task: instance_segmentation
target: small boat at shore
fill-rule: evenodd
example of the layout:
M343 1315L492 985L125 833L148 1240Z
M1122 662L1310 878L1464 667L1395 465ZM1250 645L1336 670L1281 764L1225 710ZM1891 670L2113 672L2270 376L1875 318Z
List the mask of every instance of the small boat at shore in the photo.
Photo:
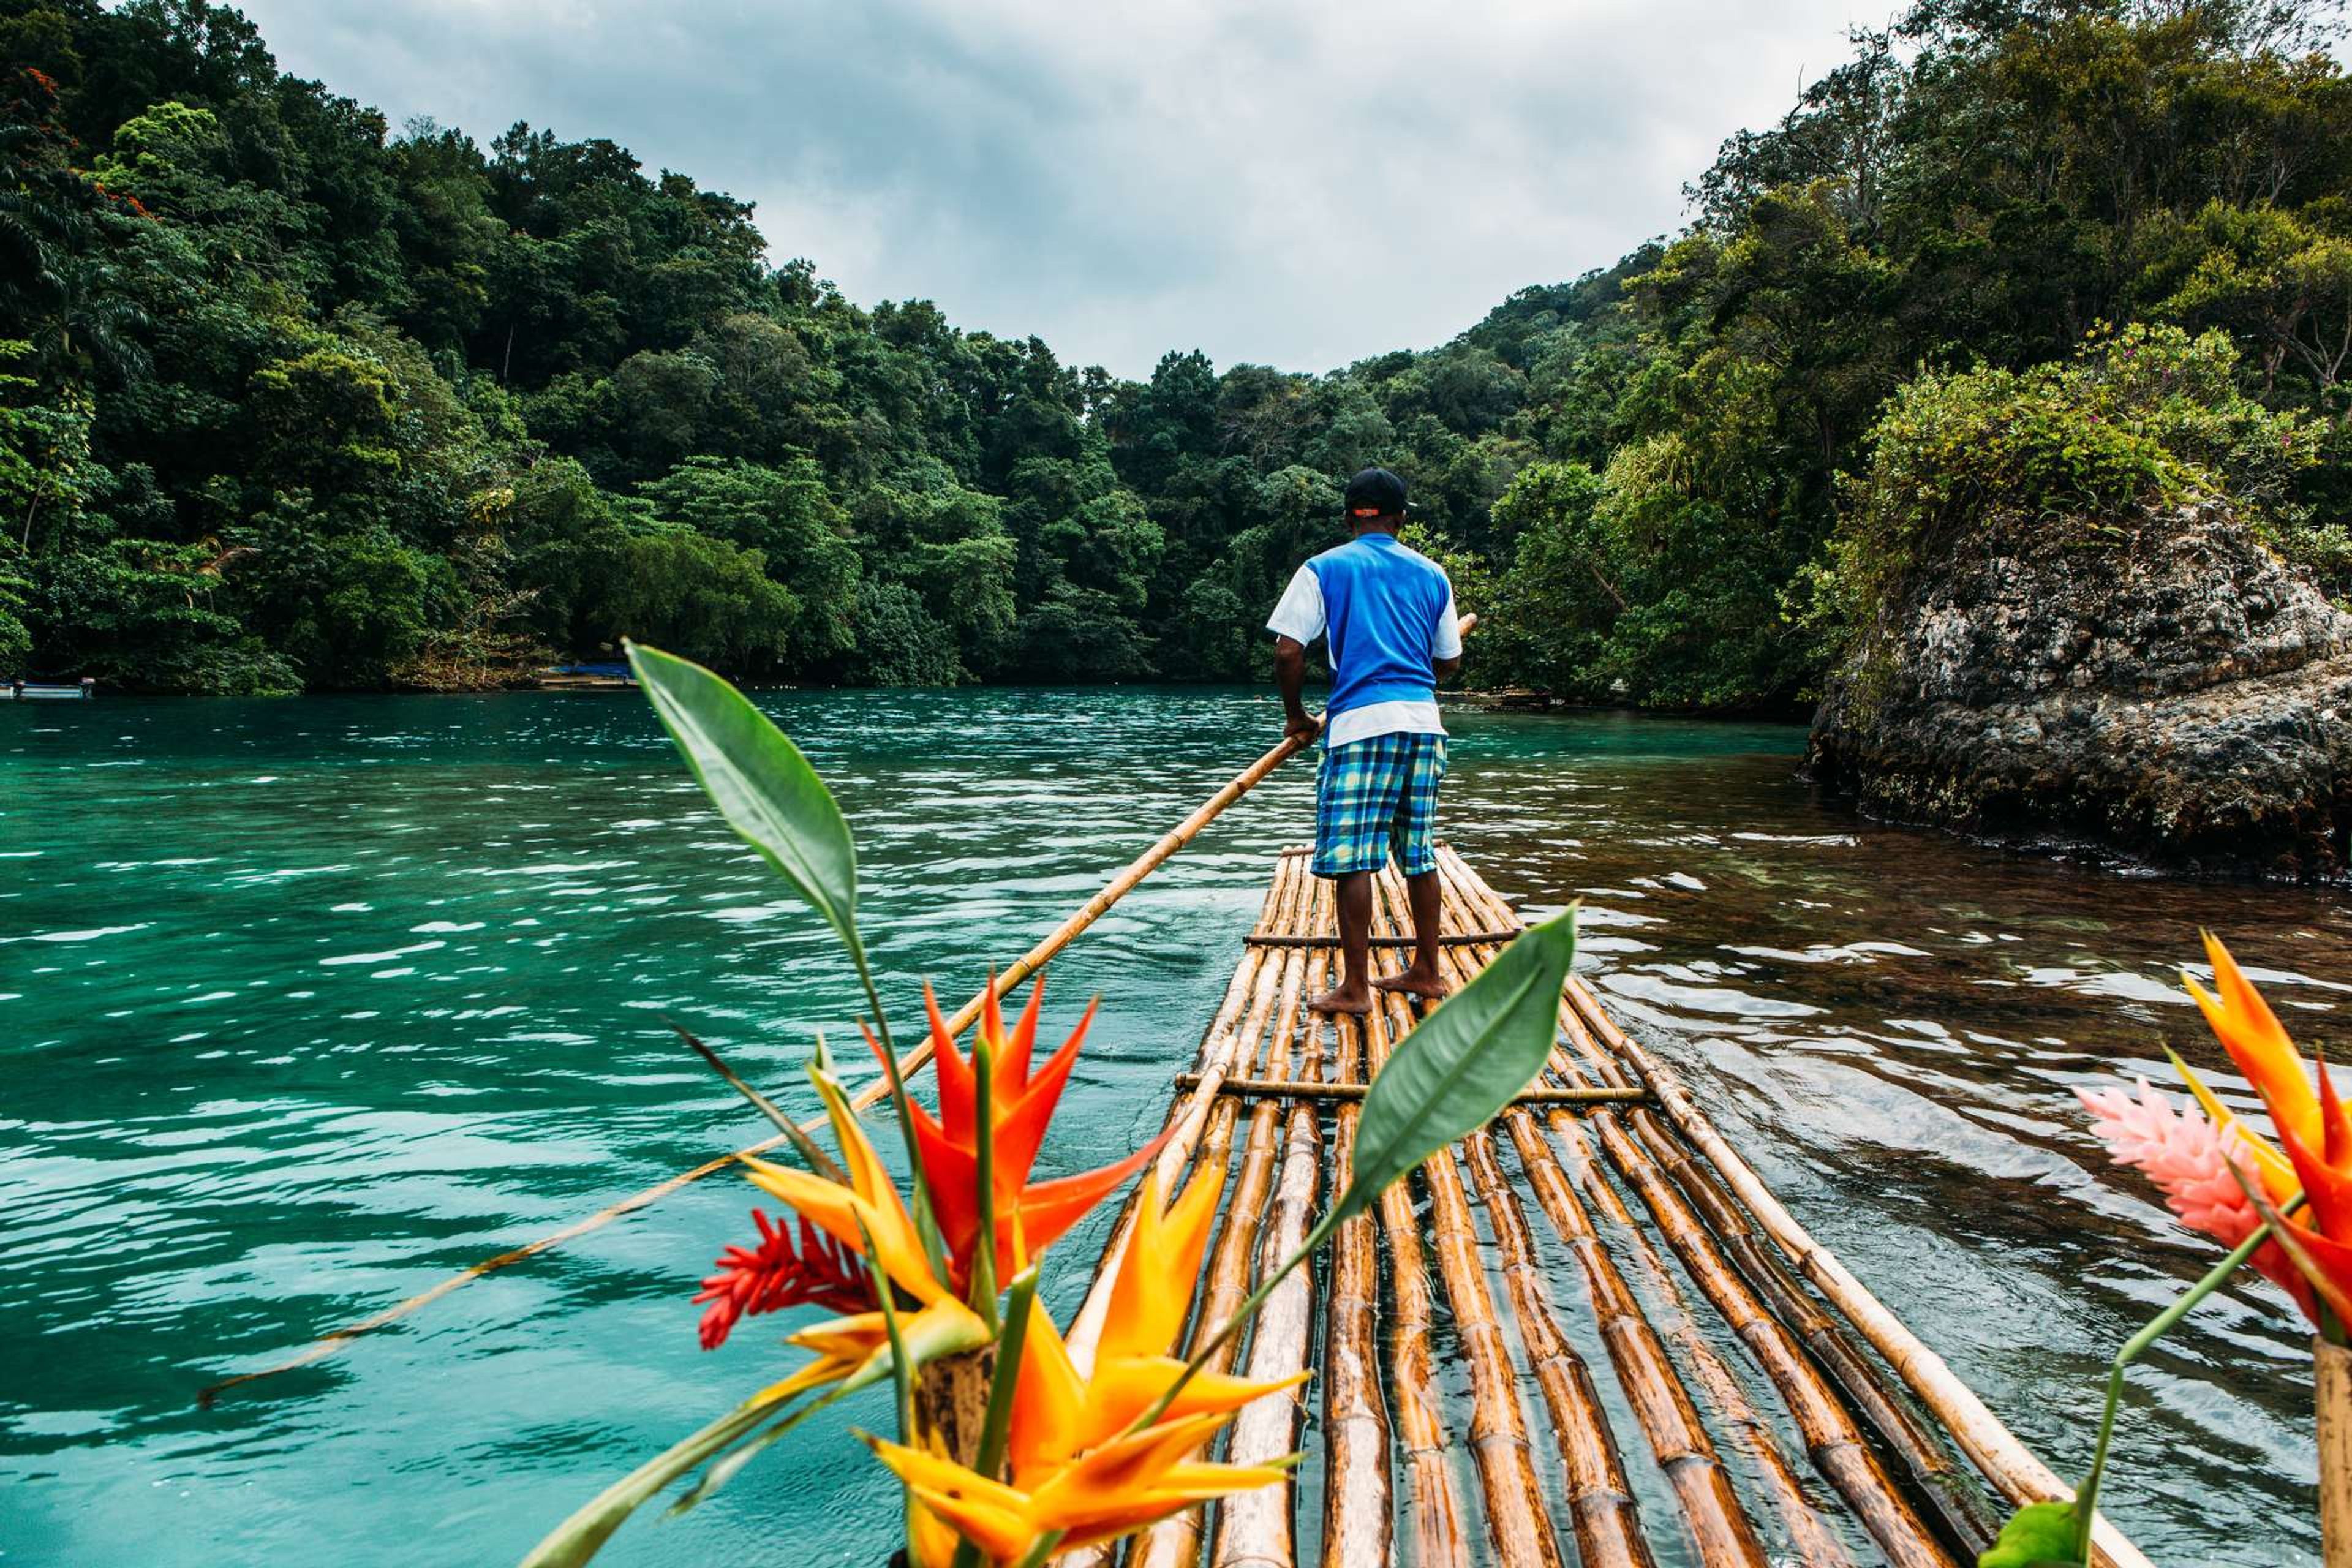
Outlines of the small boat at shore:
M626 663L618 661L569 663L542 670L532 683L543 689L573 690L617 690L636 689L638 682Z
M84 678L75 682L49 682L14 680L0 682L0 700L32 701L89 700L96 698L97 684L93 678Z

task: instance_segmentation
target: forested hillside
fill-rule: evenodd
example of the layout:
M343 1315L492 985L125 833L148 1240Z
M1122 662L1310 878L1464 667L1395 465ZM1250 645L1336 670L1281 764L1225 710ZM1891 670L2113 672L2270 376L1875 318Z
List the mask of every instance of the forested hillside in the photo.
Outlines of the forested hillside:
M2352 90L2329 52L2333 9L2306 4L1925 0L1811 87L1780 126L1736 137L1692 187L1692 227L1575 282L1522 290L1453 342L1312 375L1171 352L1142 384L1060 363L1047 344L960 331L926 301L862 306L845 298L743 205L614 145L518 125L491 141L381 114L279 71L250 24L198 0L0 0L0 674L35 670L184 692L489 685L635 635L751 678L867 683L1245 678L1264 657L1263 617L1293 563L1337 537L1338 482L1375 460L1405 474L1466 605L1490 611L1473 673L1591 700L1780 710L1803 703L1900 566L1914 514L1964 518L1979 486L2075 510L2116 482L2248 488L2273 544L2340 595L2352 583L2343 520L2352 483Z

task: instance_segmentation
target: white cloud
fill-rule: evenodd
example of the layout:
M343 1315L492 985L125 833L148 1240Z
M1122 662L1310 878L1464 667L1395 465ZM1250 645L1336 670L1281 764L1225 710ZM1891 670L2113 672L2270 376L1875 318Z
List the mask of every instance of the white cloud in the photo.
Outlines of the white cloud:
M1777 120L1801 81L1843 58L1851 0L1493 0L1091 5L1058 0L244 0L285 66L403 118L422 113L488 139L519 118L572 138L610 136L643 158L753 202L778 258L805 254L859 300L926 295L961 326L1045 337L1065 359L1140 375L1169 348L1312 370L1452 336L1517 287L1572 278L1683 222L1681 190L1732 131Z

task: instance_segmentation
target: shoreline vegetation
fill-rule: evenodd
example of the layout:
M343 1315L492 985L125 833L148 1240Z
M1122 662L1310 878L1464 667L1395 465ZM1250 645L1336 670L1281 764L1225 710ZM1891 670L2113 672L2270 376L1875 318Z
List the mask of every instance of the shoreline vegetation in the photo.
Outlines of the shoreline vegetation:
M1801 713L1906 586L1934 531L1994 510L2101 543L2110 512L2194 494L2231 504L2258 539L2335 599L2352 583L2344 506L2352 490L2352 107L2329 4L1920 0L1808 87L1778 126L1735 134L1690 186L1690 226L1571 282L1523 289L1450 342L1310 374L1172 352L1142 381L1063 363L1044 342L960 331L926 300L854 304L740 203L614 145L518 124L492 140L382 113L279 71L257 29L233 9L194 3L4 0L0 91L0 673L91 675L111 688L215 693L476 688L646 637L752 681L921 686L1059 679L1244 681L1263 673L1262 616L1295 561L1334 539L1339 477L1375 460L1403 473L1424 505L1415 536L1487 617L1474 679L1592 702L1684 712ZM2198 385L2143 420L2086 424L2063 369L2126 333Z

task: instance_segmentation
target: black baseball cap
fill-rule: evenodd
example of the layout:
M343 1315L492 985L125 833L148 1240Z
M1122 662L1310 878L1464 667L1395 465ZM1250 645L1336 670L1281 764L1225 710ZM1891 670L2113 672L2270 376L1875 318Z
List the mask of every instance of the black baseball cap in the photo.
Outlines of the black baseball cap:
M1343 504L1346 514L1353 520L1402 514L1408 510L1407 489L1402 478L1386 468L1374 467L1360 471L1347 484Z

